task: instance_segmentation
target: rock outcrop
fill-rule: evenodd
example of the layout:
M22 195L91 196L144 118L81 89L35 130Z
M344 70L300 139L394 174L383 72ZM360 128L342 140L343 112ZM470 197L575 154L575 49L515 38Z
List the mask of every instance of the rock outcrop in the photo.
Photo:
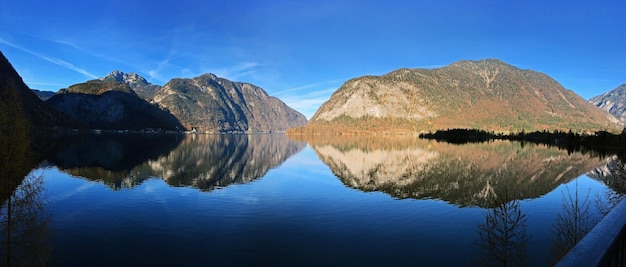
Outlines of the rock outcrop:
M140 97L145 100L149 102L151 101L158 90L161 89L161 86L150 83L143 77L135 73L126 73L116 70L106 76L99 79L103 81L116 82L123 83L127 85Z
M602 109L608 112L618 119L623 123L626 123L626 84L624 84L608 92L590 99L589 102Z
M276 97L269 96L263 89L248 83L233 82L223 78L219 78L212 74L206 74L190 79L172 79L159 90L154 97L154 102L168 110L181 121L186 128L205 132L283 132L290 128L304 125L307 121L304 115L292 109Z

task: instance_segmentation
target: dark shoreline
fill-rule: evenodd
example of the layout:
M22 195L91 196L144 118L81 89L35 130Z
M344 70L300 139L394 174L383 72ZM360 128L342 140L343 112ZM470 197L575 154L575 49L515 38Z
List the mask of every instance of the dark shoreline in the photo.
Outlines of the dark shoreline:
M592 133L581 134L570 131L566 132L557 130L550 132L546 130L527 133L523 132L507 134L497 133L475 129L467 129L455 128L457 129L438 130L435 132L423 133L419 134L419 138L436 140L456 144L487 142L495 140L506 140L548 145L572 152L590 153L597 156L604 157L613 155L617 155L621 159L626 159L626 129L619 134L615 134L605 131L600 131Z

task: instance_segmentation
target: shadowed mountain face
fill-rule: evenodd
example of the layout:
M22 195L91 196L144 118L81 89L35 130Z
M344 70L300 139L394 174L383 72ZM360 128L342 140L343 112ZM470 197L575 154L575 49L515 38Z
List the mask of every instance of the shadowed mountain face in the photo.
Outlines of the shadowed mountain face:
M85 83L73 85L66 89L61 90L46 102L72 118L83 122L93 129L122 130L160 129L165 130L183 130L184 128L173 115L155 105L149 103L137 96L133 90L126 84L99 80L93 80Z
M217 187L224 187L231 184L246 183L264 176L270 169L281 165L284 161L304 148L305 144L301 142L291 141L283 135L126 135L88 135L79 139L75 137L66 137L50 155L49 161L64 171L76 176L80 176L93 180L101 180L109 186L115 189L132 187L151 177L160 177L172 186L190 186L204 190L211 190Z
M44 150L49 151L45 158L50 163L64 169L87 168L94 167L114 172L119 171L127 171L149 160L155 160L160 157L167 155L180 144L184 137L183 135L173 134L99 134L86 133L82 134L65 134L50 138L45 141L46 147Z
M626 84L624 84L608 92L590 99L589 102L600 108L608 112L617 118L623 123L626 123Z
M10 116L14 116L17 109L23 111L25 120L33 127L42 127L79 128L85 128L85 126L79 122L66 116L60 112L44 103L34 92L29 89L4 55L0 51L0 113Z
M32 168L36 166L37 162L35 158L36 154L32 148L31 132L30 125L25 113L22 109L20 105L13 105L19 102L14 101L5 106L0 106L0 208L5 203Z
M488 130L515 131L541 130L546 129L579 130L621 129L618 121L604 111L599 110L573 92L565 89L556 81L544 74L528 70L522 70L498 60L482 60L480 61L461 61L439 69L401 69L382 76L366 76L347 81L320 107L307 126L298 131L305 133L331 131L424 131L451 128L475 128Z
M382 191L396 198L439 199L461 206L473 206L490 207L492 199L497 198L499 194L514 192L514 199L536 198L551 191L561 184L569 181L602 164L601 160L583 155L541 146L502 141L478 144L455 145L406 137L406 138L396 137L392 138L347 138L331 140L317 139L307 140L319 157L346 186L365 191Z
M277 98L269 96L263 89L247 83L232 82L223 78L219 78L212 74L207 74L191 79L172 79L159 90L154 97L154 102L167 109L181 121L186 128L212 132L226 132L230 131L243 132L283 132L289 128L304 125L307 121L303 115L289 107Z

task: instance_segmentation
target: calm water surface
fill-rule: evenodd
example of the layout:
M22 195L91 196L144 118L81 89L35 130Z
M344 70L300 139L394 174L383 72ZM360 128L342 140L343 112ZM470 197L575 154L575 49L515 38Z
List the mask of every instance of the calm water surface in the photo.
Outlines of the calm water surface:
M16 189L38 195L30 201L39 202L39 219L28 220L39 231L21 231L25 237L34 232L39 245L28 255L46 258L49 264L61 266L446 266L495 265L504 258L511 265L547 266L556 259L569 239L561 234L572 225L592 227L621 195L622 189L615 185L621 174L614 171L624 166L614 158L600 158L534 145L506 142L454 145L410 138L377 138L292 141L283 135L244 135L172 136L97 135L61 138L46 150L45 160L26 177L24 184L38 185ZM499 239L502 229L514 233L503 240ZM6 222L8 204L4 201L2 216ZM571 213L579 211L583 219L572 220ZM13 248L14 260L19 260L20 248ZM13 237L13 241L34 239Z

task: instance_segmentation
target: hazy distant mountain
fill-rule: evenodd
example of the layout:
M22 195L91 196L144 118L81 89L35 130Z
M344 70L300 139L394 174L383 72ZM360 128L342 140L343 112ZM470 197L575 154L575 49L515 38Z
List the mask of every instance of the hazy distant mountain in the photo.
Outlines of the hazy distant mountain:
M51 97L55 94L55 92L47 91L43 91L35 89L30 89L43 101L45 101Z
M112 82L118 82L123 83L129 86L137 95L146 100L150 102L153 98L155 94L162 86L152 84L148 82L145 78L135 73L126 73L116 70L106 76L99 79L102 80Z
M73 85L66 89L62 89L46 102L65 114L86 124L91 128L98 129L121 130L141 130L146 129L183 130L182 126L175 117L168 112L161 109L156 105L151 104L140 98L135 93L127 84L100 80L92 80L84 83Z
M216 76L212 74L205 74L192 79L172 79L157 92L154 97L154 102L167 109L181 121L185 127L189 129L194 128L202 131L217 132L235 131L240 132L280 132L292 127L301 126L306 123L306 119L303 115L289 107L279 99L268 95L263 89L248 83L234 82Z
M498 60L482 60L478 61L461 61L439 69L400 69L382 76L365 76L347 81L320 107L307 126L294 132L334 132L363 130L370 131L422 131L451 128L477 128L487 130L511 131L553 129L593 130L606 129L621 129L618 121L607 113L598 109L573 92L565 89L555 80L544 74L529 70L522 70Z
M14 119L22 115L30 125L37 127L84 128L84 125L76 121L65 116L45 103L32 91L28 87L4 55L0 51L0 115L12 117L8 119ZM6 125L13 125L12 122Z
M626 84L624 84L608 92L590 99L589 102L604 110L605 110L620 120L621 122L626 123Z

